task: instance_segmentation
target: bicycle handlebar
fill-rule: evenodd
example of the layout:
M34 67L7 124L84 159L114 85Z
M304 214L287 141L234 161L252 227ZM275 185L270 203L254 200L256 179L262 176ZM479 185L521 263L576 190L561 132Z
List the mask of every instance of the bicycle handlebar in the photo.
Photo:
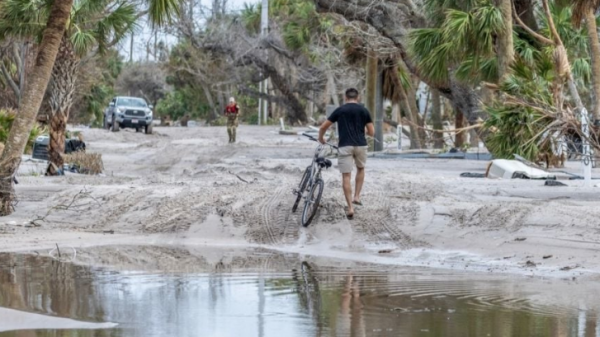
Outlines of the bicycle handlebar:
M316 138L312 136L305 133L301 134L313 141L318 142L320 145L321 143ZM322 145L327 145L332 147L333 148L337 150L339 150L338 146L334 145L330 143L326 143Z

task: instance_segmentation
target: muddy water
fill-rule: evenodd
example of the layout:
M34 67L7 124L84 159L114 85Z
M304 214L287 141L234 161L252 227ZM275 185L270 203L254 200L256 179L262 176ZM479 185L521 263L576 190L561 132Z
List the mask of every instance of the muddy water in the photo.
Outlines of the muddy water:
M477 274L410 268L397 268L277 254L262 250L215 250L147 247L110 247L78 253L79 263L93 263L102 267L88 267L37 256L0 254L0 308L18 309L23 315L34 313L49 319L60 317L87 323L115 322L119 324L116 328L91 330L70 326L36 325L39 329L0 332L1 337L58 336L125 336L129 337L170 336L485 336L600 336L599 308L600 288L595 280L543 280L517 276ZM0 331L4 322L0 309Z

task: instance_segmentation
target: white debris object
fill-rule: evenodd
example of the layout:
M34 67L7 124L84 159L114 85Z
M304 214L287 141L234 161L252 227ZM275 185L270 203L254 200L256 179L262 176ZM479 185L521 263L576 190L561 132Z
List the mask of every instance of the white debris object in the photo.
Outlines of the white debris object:
M512 179L516 173L520 173L524 176L531 179L546 179L555 177L551 173L532 167L528 166L523 163L519 161L513 160L498 159L492 161L489 167L487 175L488 178L493 178Z

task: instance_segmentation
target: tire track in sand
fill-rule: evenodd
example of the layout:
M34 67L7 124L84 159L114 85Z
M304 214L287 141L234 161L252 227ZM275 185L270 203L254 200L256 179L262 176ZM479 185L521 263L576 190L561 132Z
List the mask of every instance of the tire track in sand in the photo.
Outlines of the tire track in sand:
M367 198L369 206L364 207L360 213L368 214L368 218L363 218L359 215L358 219L353 220L357 223L352 228L365 235L369 241L381 244L391 243L405 249L414 245L412 238L399 229L393 220L391 212L390 198L382 189L377 189L371 194L371 198Z
M260 215L260 223L264 233L262 243L271 244L275 244L280 242L281 231L278 228L281 222L281 215L278 216L277 210L282 208L280 205L282 195L285 190L285 186L276 189L266 201L261 205L259 213Z

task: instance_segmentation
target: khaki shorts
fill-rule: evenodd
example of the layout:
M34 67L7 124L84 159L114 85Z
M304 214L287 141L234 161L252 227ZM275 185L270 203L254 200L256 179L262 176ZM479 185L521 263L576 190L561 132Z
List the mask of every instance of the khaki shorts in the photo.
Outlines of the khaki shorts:
M358 168L364 168L366 164L367 158L367 153L368 147L366 146L357 147L351 146L347 146L341 147L339 149L338 168L341 173L351 173L355 165Z

